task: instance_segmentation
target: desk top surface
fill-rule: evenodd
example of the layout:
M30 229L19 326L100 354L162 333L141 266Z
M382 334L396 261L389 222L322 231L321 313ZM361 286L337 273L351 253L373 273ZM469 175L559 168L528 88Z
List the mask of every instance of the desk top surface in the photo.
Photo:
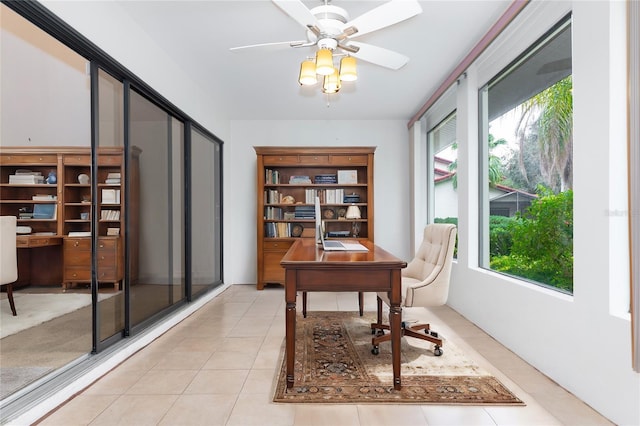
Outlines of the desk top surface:
M406 262L400 259L378 246L367 240L361 240L360 243L368 248L368 252L358 251L334 251L328 252L324 251L320 245L316 244L313 238L299 238L291 247L282 259L280 264L285 268L308 267L333 267L351 265L365 266L374 268L376 267L383 267L387 268L391 267L402 268L406 267Z

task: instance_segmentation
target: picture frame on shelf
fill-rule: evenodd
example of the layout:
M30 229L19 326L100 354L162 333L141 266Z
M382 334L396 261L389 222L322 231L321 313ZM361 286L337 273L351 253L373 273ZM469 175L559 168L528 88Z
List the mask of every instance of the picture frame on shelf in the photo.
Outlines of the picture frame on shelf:
M338 170L337 173L337 178L338 184L356 184L358 183L358 179L357 170Z

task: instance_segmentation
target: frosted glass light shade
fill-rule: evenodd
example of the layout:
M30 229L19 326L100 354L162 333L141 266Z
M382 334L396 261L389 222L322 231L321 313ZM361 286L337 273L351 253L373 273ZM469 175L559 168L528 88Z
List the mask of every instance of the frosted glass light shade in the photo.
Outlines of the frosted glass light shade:
M312 85L317 83L316 66L314 62L310 60L306 60L301 63L299 78L299 83L302 85Z
M346 56L341 59L340 64L340 79L343 81L353 81L357 80L356 63L356 58L350 56Z
M324 76L331 75L334 71L332 52L331 50L324 48L317 50L316 57L316 73Z
M332 74L324 77L323 85L322 89L323 93L330 94L335 93L339 91L341 86L339 77L338 70L334 68Z

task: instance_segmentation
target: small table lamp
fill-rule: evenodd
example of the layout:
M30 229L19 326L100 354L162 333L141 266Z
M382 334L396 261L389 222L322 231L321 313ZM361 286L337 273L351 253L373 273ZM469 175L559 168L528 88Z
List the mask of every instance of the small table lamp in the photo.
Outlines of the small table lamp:
M361 219L361 213L359 207L355 205L350 205L346 211L345 218L349 220L353 220L352 225L352 233L354 238L358 237L360 225L357 219Z

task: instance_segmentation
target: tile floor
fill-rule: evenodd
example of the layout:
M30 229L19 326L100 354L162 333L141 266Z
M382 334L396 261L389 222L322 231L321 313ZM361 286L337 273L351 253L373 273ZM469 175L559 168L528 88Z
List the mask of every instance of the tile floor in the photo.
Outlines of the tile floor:
M388 405L275 404L271 401L272 387L284 334L284 291L280 286L259 291L250 285L234 285L149 345L128 359L101 379L40 421L41 425L286 425L368 425L603 425L612 423L523 361L447 306L431 310L430 323L447 338L455 338L456 343L483 367L491 372L527 404L523 407L489 406ZM314 293L309 295L309 310L358 310L356 293ZM375 294L366 294L365 310L375 311Z

